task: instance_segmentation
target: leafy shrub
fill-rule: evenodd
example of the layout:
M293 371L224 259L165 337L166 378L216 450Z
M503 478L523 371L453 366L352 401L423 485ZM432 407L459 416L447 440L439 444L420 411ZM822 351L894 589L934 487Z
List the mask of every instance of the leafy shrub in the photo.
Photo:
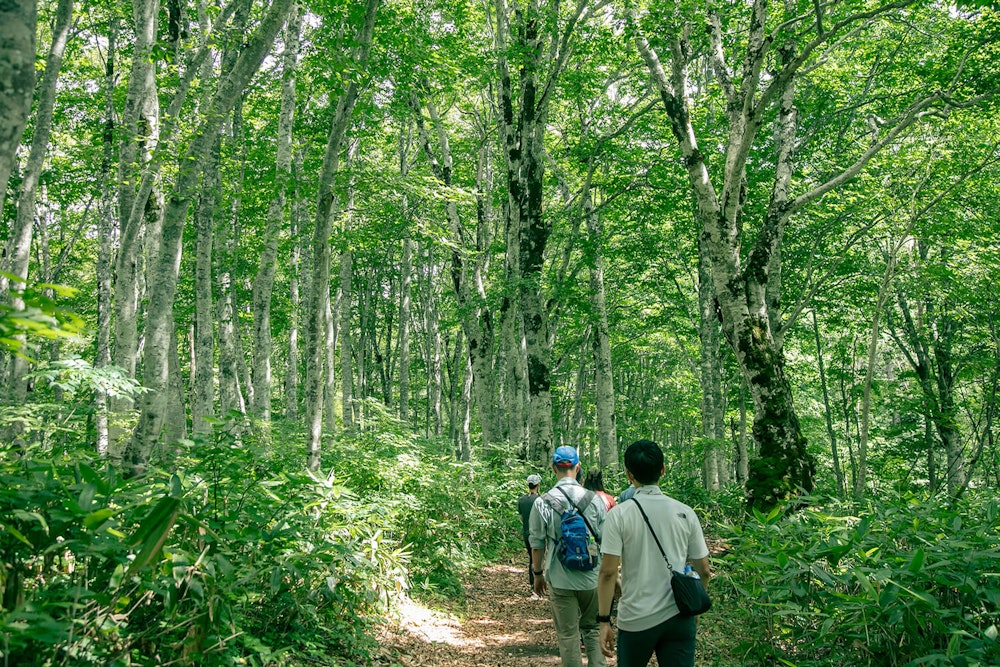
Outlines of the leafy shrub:
M142 478L124 479L109 464L95 458L72 430L48 431L49 436L0 451L0 554L5 565L0 572L0 663L23 665L296 664L303 658L321 664L368 664L374 624L412 581L429 594L461 596L460 573L503 547L506 525L515 519L507 480L479 465L455 462L444 443L419 440L390 416L369 407L369 428L328 441L323 461L330 474L315 475L302 470L301 430L277 423L267 430L236 417L215 423L210 435L171 447L172 471L153 469Z
M846 663L884 667L928 665L970 667L1000 664L996 622L1000 599L1000 583L996 576L996 565L1000 560L1000 505L993 497L973 500L954 510L934 501L920 502L911 497L882 498L856 512L833 503L783 516L779 508L766 516L757 514L727 537L732 549L721 560L719 585L712 586L717 595L744 609L745 627L754 629L740 647L743 664L814 666Z

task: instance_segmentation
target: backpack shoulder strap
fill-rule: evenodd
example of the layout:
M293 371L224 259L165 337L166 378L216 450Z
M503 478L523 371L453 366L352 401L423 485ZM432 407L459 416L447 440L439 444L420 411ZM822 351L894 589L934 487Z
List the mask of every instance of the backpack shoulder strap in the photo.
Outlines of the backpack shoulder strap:
M557 499L547 492L548 493L542 494L542 497L557 515L561 515L565 510L565 509Z
M657 546L669 569L673 572L673 568L661 544L656 535L646 514L638 500L633 495L629 500L633 501L638 508Z
M572 507L576 509L583 520L588 530L598 544L601 542L596 531L593 528L584 513L585 509L590 506L596 496L594 492L586 489L586 494L583 500L579 506L576 505L568 494L557 486L552 487L559 491L566 499Z

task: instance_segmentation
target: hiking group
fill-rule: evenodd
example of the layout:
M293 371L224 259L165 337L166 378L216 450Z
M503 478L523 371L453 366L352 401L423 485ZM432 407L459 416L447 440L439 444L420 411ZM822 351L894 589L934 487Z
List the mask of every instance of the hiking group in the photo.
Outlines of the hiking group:
M617 501L604 491L600 471L590 471L584 485L579 484L580 458L574 447L564 446L555 449L551 465L557 483L548 491L540 494L541 476L533 473L526 479L529 491L518 502L529 565L529 580L534 596L548 596L562 667L582 667L585 652L588 667L605 667L607 658L617 655L618 667L645 667L654 654L660 667L694 667L696 617L710 605L702 587L709 581L708 551L700 522L692 508L664 494L657 485L665 470L662 449L650 440L639 440L630 445L624 453L624 466L631 485ZM694 585L707 605L696 609L687 602L687 590ZM617 598L617 638L612 622L612 608ZM689 564L684 573L675 571L672 563ZM692 581L675 581L679 576L700 579L700 586Z

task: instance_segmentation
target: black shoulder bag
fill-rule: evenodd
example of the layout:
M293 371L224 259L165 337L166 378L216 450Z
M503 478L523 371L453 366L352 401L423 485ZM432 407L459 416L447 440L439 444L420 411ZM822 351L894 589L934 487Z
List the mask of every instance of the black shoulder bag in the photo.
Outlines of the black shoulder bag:
M687 617L699 615L708 611L712 607L712 602L700 578L688 576L675 570L670 563L651 525L647 516L638 500L634 496L630 499L635 502L652 536L664 559L671 574L670 583L680 615Z

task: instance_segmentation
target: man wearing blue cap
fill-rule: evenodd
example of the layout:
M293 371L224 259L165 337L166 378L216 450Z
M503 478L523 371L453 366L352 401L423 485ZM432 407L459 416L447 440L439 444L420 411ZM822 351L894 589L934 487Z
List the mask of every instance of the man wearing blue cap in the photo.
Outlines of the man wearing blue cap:
M562 538L562 514L575 507L584 520L594 539L599 543L606 513L604 502L594 502L596 494L583 488L576 480L580 467L579 457L574 447L560 446L553 454L552 465L557 481L554 487L535 501L529 517L529 541L532 551L532 570L534 577L534 590L539 595L549 594L562 667L583 667L580 643L582 637L587 656L588 667L605 667L606 661L599 644L598 625L596 621L598 608L597 585L598 566L588 570L576 570L565 567L557 554L559 543Z

